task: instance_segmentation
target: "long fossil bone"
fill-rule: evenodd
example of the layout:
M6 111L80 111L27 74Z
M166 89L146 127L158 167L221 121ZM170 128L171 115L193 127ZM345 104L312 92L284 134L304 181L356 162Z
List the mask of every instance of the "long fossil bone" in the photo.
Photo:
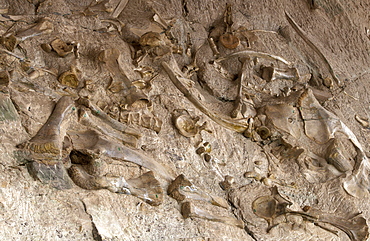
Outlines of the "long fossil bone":
M73 144L73 148L77 150L85 150L97 154L103 154L114 159L123 160L134 163L141 166L146 168L160 175L167 180L170 181L174 179L174 175L172 174L172 170L162 165L152 158L143 154L137 150L135 150L119 143L109 139L100 134L95 131L90 130L85 132L72 131L68 132L68 135L71 140Z
M176 86L178 90L182 92L187 99L196 107L214 121L220 125L225 127L231 130L236 131L241 133L245 131L248 127L248 125L246 124L244 119L232 119L230 118L214 112L210 110L206 107L194 96L191 93L180 80L176 75L174 71L171 68L166 62L162 62L162 65L165 70L169 76L174 85Z
M52 113L49 117L47 121L41 128L34 137L25 144L24 149L27 149L31 151L31 159L36 160L59 160L61 156L62 142L66 130L61 126L67 115L75 109L73 106L74 102L69 96L65 96L60 98L55 107Z
M181 212L184 218L194 217L199 218L205 219L206 220L218 222L226 224L240 228L244 228L244 224L243 221L236 219L231 217L214 215L207 212L199 208L190 202L184 202L181 208Z
M69 175L76 185L82 188L89 190L107 189L115 193L120 193L132 195L137 197L143 200L149 204L155 206L160 205L163 201L163 190L160 185L159 181L155 178L152 171L145 173L138 178L130 179L126 181L123 177L118 177L96 176L88 174L87 172L80 167L76 165L72 165L68 170Z
M182 201L186 199L191 199L203 201L208 202L216 206L222 207L227 209L229 206L226 200L222 198L215 196L214 196L203 191L194 186L183 174L180 174L169 186L167 192L170 196L178 201Z
M109 116L102 110L97 106L92 103L87 99L79 99L79 103L91 109L92 114L98 117L104 122L116 130L136 137L141 137L141 133L137 130L122 123L114 119Z

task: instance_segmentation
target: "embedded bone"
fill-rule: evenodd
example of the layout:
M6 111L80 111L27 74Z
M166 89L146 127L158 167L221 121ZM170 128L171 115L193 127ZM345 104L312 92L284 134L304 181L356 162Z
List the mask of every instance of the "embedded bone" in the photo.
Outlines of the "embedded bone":
M120 0L116 7L112 13L111 15L113 18L117 18L119 16L126 6L128 2L128 0Z
M209 37L208 40L208 42L213 53L213 56L217 58L218 58L218 57L220 54L216 45L213 38L211 37Z
M112 75L112 82L109 87L110 90L114 93L120 92L121 90L125 89L129 89L133 87L131 82L128 78L123 72L123 71L120 66L118 60L121 54L119 50L114 48L110 48L112 49L107 49L101 52L99 56L99 60L105 63L109 71Z
M245 131L247 129L248 125L246 124L244 119L238 120L240 119L232 119L222 115L218 113L216 113L210 110L201 103L184 85L176 75L175 73L167 63L163 62L162 61L162 65L169 76L171 81L172 81L179 91L181 91L184 95L192 104L218 124L227 128L241 133ZM186 78L181 77L184 79Z
M269 105L264 107L264 111L268 119L268 121L272 123L272 125L278 129L290 134L291 135L296 138L299 138L301 134L301 129L298 122L299 118L299 110L291 105L285 104L278 104L276 105Z
M65 42L60 39L56 38L58 39L53 40L50 44L51 48L61 57L65 57L70 54L74 51L74 44L68 43ZM46 47L44 44L44 48L46 48L47 44Z
M184 218L199 218L211 221L218 222L233 226L240 228L244 228L244 224L243 221L236 219L231 217L214 215L207 212L199 208L190 202L184 202L181 208L181 212Z
M78 132L76 131L69 131L68 135L72 141L74 149L79 150L84 150L101 155L105 155L114 159L127 161L134 163L138 165L146 168L160 175L165 179L170 181L174 179L174 175L172 170L165 166L159 163L152 158L143 154L138 150L133 149L112 140L98 133L98 132L89 130L89 131Z
M193 118L189 115L185 114L182 114L174 118L174 123L180 134L181 134L186 137L193 137L197 135L201 130L205 128L205 125L206 123L201 126L200 126L196 124L199 119L199 117L197 118Z
M90 190L107 189L112 192L132 195L141 199L151 205L156 206L160 205L163 201L163 190L160 185L159 181L155 178L152 171L145 173L137 178L126 180L122 177L95 176L88 173L80 167L76 165L72 165L68 170L68 174L76 185L84 189Z
M73 88L77 88L79 84L79 78L77 74L77 70L76 68L72 66L70 70L63 73L58 77L59 82L63 85L68 86Z
M14 36L20 40L18 41L23 41L31 37L37 36L43 34L48 34L52 32L53 30L53 25L51 21L47 18L42 18L40 21L33 26L25 30L19 32Z
M9 96L1 93L0 91L0 122L7 121L14 121L18 119L18 114L16 109Z
M356 122L357 120L362 126L363 127L367 129L369 129L370 127L370 125L368 119L363 118L358 116L359 115L355 115Z
M267 59L279 61L289 66L293 65L288 61L284 59L281 57L267 53L254 51L250 50L245 50L243 51L235 52L219 58L214 61L216 62L220 62L231 58L238 57L246 57L250 56L255 57L259 57Z
M134 112L126 111L121 111L120 114L120 121L122 121L128 124L133 124L145 127L146 128L151 129L158 133L161 131L162 126L162 122L161 120L150 113L141 112L137 112L133 111Z
M285 15L289 23L301 38L317 53L324 62L332 77L340 87L342 84L342 83L337 77L332 67L327 59L324 55L319 49L307 36L307 35L302 28L298 26L298 25L293 19L286 11L285 14Z
M300 215L306 219L313 222L329 224L341 230L353 241L358 241L367 240L369 234L368 227L366 223L366 219L360 216L350 217L341 217L331 213L326 213L314 208L310 207L311 208L303 209L307 212L301 212L289 211L288 214L296 215Z
M141 133L137 130L122 123L114 119L109 116L102 110L97 106L92 103L87 99L81 99L80 98L79 103L87 107L91 110L91 113L99 118L105 123L112 127L114 129L123 133L129 134L134 136L138 138L141 137Z
M226 33L222 35L221 35L219 40L224 47L230 49L234 49L238 47L240 43L240 41L238 37L234 34L230 33Z
M199 189L195 186L182 174L181 174L168 186L168 190L167 191L168 195L180 202L185 200L186 199L191 199L203 201L208 202L216 206L222 207L227 209L229 207L227 201L224 199L207 193Z
M59 160L61 156L61 152L63 139L65 134L65 129L62 125L66 118L68 114L74 110L74 102L69 96L64 96L59 99L52 113L49 117L47 121L32 139L25 143L24 149L30 150L32 152L30 156L32 160Z
M261 68L262 74L262 78L266 80L267 81L271 81L283 79L287 80L298 81L300 77L297 69L295 68L287 68L285 69L277 68L270 66L265 66Z
M119 132L112 128L109 128L110 126L101 121L93 120L93 119L87 111L86 109L82 108L80 110L79 117L79 121L84 125L95 129L108 136L114 137L118 140L135 148L137 147L138 138L132 135L126 134L122 132Z
M327 149L326 159L329 164L331 164L337 169L341 172L345 172L350 171L353 169L353 165L350 161L352 158L347 154L346 150L343 145L342 146L338 139L333 139L332 138L331 143Z

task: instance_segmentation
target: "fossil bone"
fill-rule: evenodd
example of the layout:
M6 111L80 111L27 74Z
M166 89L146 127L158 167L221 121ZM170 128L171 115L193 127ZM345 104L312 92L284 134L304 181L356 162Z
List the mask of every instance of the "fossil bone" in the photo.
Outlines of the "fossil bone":
M346 154L346 150L342 144L337 140L339 139L333 139L332 138L331 143L327 149L326 159L329 164L331 164L339 170L339 171L344 172L350 171L354 168L350 161L352 159L347 155Z
M241 133L245 131L248 127L244 120L235 120L214 112L208 109L194 96L191 93L184 85L176 75L175 73L167 63L163 62L162 61L162 65L169 76L171 80L174 84L184 95L192 104L218 124L227 128Z
M122 132L119 132L112 128L109 128L110 126L101 121L93 120L93 119L87 111L86 109L82 108L80 110L79 117L79 121L84 125L95 129L106 135L114 138L135 148L137 147L138 138L132 135L126 134Z
M265 66L261 68L262 74L262 78L266 80L267 81L271 81L283 79L287 80L298 81L300 76L299 75L298 70L295 68L287 68L285 69L277 68L270 66Z
M20 40L18 41L23 41L31 37L38 36L38 35L51 33L53 30L53 25L51 21L47 18L44 18L40 19L38 23L37 23L33 26L25 30L19 32L14 36Z
M78 71L73 65L70 70L63 73L58 77L59 82L63 85L65 85L73 88L77 88L79 84L79 78L77 72Z
M302 39L315 51L324 62L330 73L332 77L337 83L340 87L342 83L339 79L338 79L332 67L327 59L324 55L319 49L307 36L303 29L300 28L297 24L287 12L285 12L285 15L289 23Z
M370 125L368 119L362 118L357 115L355 115L356 122L357 120L362 126L363 127L367 129L369 129L370 127Z
M137 150L128 147L117 142L111 140L95 131L90 130L82 132L73 131L69 131L68 134L69 137L72 141L74 149L79 150L84 150L90 152L95 153L99 155L102 154L117 160L122 160L134 163L138 165L146 168L160 175L165 179L170 181L174 179L174 175L170 169L163 165L162 165L152 158L143 154Z
M152 171L145 173L137 178L126 180L122 177L95 176L89 174L84 170L80 167L76 165L72 165L68 170L69 175L76 185L82 188L89 190L107 189L112 192L116 193L120 193L132 195L141 199L151 205L156 206L160 205L163 201L163 190L160 185L159 181L155 178Z
M184 202L181 208L181 212L184 218L193 218L193 217L205 219L206 220L218 222L226 224L240 228L244 228L244 224L243 221L231 217L223 216L219 216L211 214L199 208L190 202Z
M72 106L74 106L74 102L71 98L67 96L62 96L58 101L52 113L49 117L47 121L32 139L25 143L24 148L31 151L31 156L32 160L40 160L44 161L49 160L59 160L61 156L61 152L63 139L66 131L62 124L65 120L68 114L72 112L76 108Z
M120 92L121 90L134 88L131 82L128 78L123 72L119 64L118 60L121 54L119 50L114 48L103 50L99 56L99 60L105 63L109 71L112 75L112 82L109 87L109 91L110 90L114 93Z
M227 209L229 207L227 201L224 199L207 193L201 190L200 190L196 187L182 174L181 174L168 186L168 190L167 191L168 195L177 200L178 201L183 201L186 199L191 199L203 201L208 202L216 206L222 207Z
M122 123L114 119L109 116L97 106L92 103L87 99L81 99L80 98L79 103L87 107L91 110L92 114L96 116L101 119L104 123L106 123L114 129L123 133L124 133L135 136L136 137L141 137L141 133L137 130Z
M215 60L215 62L219 62L235 57L244 57L248 56L259 57L263 58L268 59L279 61L289 66L293 65L292 64L286 60L281 57L277 56L267 53L260 52L249 50L245 50L243 51L235 52L219 58Z

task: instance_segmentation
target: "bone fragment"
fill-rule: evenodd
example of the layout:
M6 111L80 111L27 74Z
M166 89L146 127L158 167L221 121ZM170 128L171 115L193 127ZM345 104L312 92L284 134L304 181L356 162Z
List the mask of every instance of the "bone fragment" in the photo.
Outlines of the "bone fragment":
M310 221L320 223L324 223L329 224L341 230L346 233L349 238L353 241L358 241L367 240L369 234L368 227L366 223L366 219L360 216L356 216L352 218L348 218L337 216L331 213L326 213L314 208L309 207L311 208L307 208L308 212L301 212L289 211L288 214L299 215Z
M177 200L178 201L183 201L186 199L191 199L203 201L211 203L213 205L225 208L227 209L229 206L226 200L222 198L209 194L199 189L195 186L182 174L181 174L170 184L167 191L168 195Z
M363 127L367 129L369 129L370 127L370 125L368 119L362 118L357 115L355 115L355 117L356 121L360 123L362 126Z
M113 11L111 15L112 15L113 18L117 18L119 16L126 6L128 2L128 0L120 0L114 11Z
M176 75L175 73L167 63L163 62L162 61L162 65L169 76L171 80L174 84L184 95L189 101L201 111L214 121L220 125L232 130L235 131L242 133L243 132L248 128L248 126L243 119L239 120L235 119L235 120L212 111L207 108L194 96L191 93L184 85Z
M31 37L37 36L43 34L48 34L52 32L53 30L53 25L51 21L47 18L42 18L40 21L33 26L23 31L18 32L18 33L14 36L20 40L18 41L23 41Z
M107 49L102 52L99 57L99 61L100 60L105 63L109 71L112 75L112 82L110 86L110 90L115 93L119 92L124 89L128 89L132 87L132 83L131 82L128 78L123 72L119 64L118 60L121 54L119 50L114 48L110 48L112 49Z
M181 212L184 218L194 218L192 217L200 218L211 221L218 222L226 224L240 228L244 228L244 224L243 221L230 217L213 215L199 208L190 202L184 202L181 208Z
M295 68L291 68L283 69L277 68L270 66L266 67L263 67L262 70L262 78L266 80L267 81L271 81L284 79L287 80L298 81L300 77L297 69Z

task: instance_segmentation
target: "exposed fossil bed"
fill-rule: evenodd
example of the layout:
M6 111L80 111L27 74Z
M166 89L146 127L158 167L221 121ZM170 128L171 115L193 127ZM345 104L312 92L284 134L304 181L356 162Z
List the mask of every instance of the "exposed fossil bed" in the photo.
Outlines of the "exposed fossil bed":
M369 119L370 37L370 1L318 0L307 1L267 0L254 1L174 0L99 0L1 0L0 5L0 196L0 240L368 240L370 216L369 144L370 132Z

